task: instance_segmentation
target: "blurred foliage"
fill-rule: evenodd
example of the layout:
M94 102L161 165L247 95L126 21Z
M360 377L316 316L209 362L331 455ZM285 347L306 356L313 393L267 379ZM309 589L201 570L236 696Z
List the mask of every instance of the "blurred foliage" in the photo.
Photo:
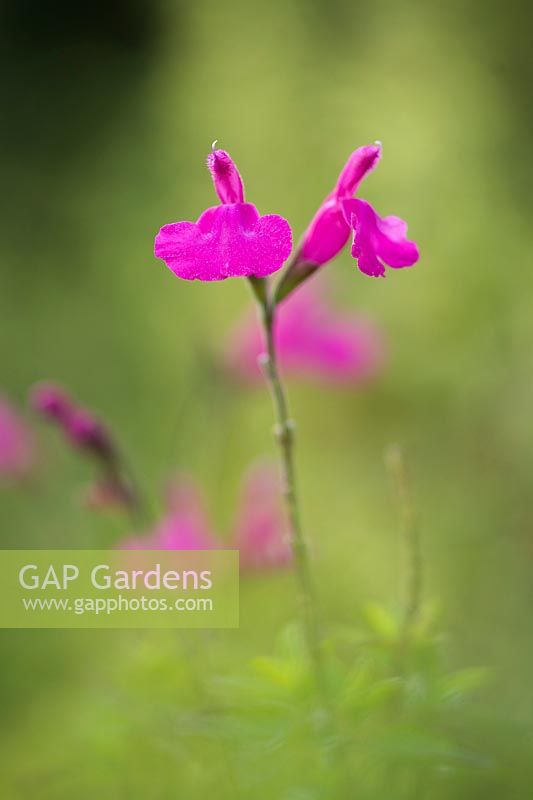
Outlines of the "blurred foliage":
M163 480L176 469L190 469L205 486L220 529L227 529L241 475L253 457L273 449L269 401L264 392L243 392L214 369L223 336L250 299L240 281L203 287L179 282L152 257L153 235L163 222L194 217L215 199L202 162L213 138L230 150L243 172L249 197L263 211L287 215L297 236L332 184L347 154L360 143L382 139L385 159L361 192L382 212L406 217L423 255L420 265L375 282L356 273L347 252L328 268L341 305L374 318L390 340L390 365L383 379L363 392L291 385L305 521L312 540L321 601L331 632L352 628L358 609L370 601L366 636L328 643L335 703L350 743L323 741L307 697L307 670L286 642L275 647L276 634L296 614L291 574L243 581L241 630L210 636L72 631L2 631L2 796L10 799L86 797L260 796L299 800L343 795L333 758L340 749L354 774L353 796L364 798L525 798L531 783L532 545L531 474L533 470L531 252L531 7L525 0L431 2L276 0L268 4L114 1L84 5L9 0L1 5L2 106L8 111L1 132L4 207L0 223L0 354L2 388L23 405L28 387L41 377L58 380L105 418L116 432L156 508ZM0 495L2 547L94 547L113 543L130 530L122 519L89 514L79 503L80 487L91 479L86 467L48 431L41 432L40 471L31 485ZM419 634L401 663L396 624L383 608L399 608L399 548L381 453L390 441L404 441L410 456L422 526L426 595L439 598L447 641L439 642L434 627ZM463 697L480 675L456 671L464 665L491 665L492 679L468 704Z

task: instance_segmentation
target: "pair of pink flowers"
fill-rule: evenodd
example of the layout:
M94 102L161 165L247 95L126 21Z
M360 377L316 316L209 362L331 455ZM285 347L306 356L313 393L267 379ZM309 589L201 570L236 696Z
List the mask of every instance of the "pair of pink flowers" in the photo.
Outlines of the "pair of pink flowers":
M128 538L118 546L124 549L145 550L198 550L231 547L240 550L240 562L242 570L265 570L287 566L292 562L292 554L287 535L287 526L281 500L279 480L275 471L269 465L259 464L250 469L245 478L242 488L232 535L229 542L223 542L215 536L207 515L203 498L197 487L190 478L183 476L171 486L167 499L167 510L163 519L148 536Z
M183 221L163 226L155 240L155 254L179 277L190 280L214 281L232 277L248 277L263 278L279 270L289 257L292 249L292 234L288 222L279 215L261 216L253 204L245 202L243 182L237 168L226 151L214 150L208 157L208 164L221 205L208 208L195 222ZM299 283L298 272L304 277L336 256L346 244L352 231L352 254L362 272L372 276L385 276L385 265L395 268L412 266L419 258L417 246L406 238L407 224L396 216L381 218L369 203L354 196L362 180L377 164L381 155L381 144L363 146L352 153L340 174L335 188L325 199L307 229L292 259L290 269Z

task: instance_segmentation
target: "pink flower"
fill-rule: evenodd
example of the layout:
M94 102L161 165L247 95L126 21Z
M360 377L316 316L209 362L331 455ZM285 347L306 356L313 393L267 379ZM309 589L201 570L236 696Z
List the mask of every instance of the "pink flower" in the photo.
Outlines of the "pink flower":
M155 239L154 255L161 258L174 273L183 279L209 281L222 280L229 277L264 277L278 270L289 256L292 248L292 236L288 221L277 215L260 216L254 205L244 202L244 191L241 176L229 155L224 150L214 150L208 157L208 164L221 205L209 208L203 212L196 222L182 221L163 226Z
M276 321L275 338L281 369L288 376L307 378L346 384L362 381L375 376L382 367L384 359L384 347L378 331L369 323L354 316L335 312L325 300L321 287L310 283L300 288L279 306ZM255 315L248 314L231 335L225 355L226 364L234 374L245 381L254 382L260 380L262 375L258 359L265 350L264 332Z
M107 461L112 461L114 457L114 448L110 435L100 421L90 412L76 405L63 389L51 383L42 383L36 385L30 392L30 402L33 408L43 416L55 422L62 430L72 444L82 449L88 450Z
M32 435L21 417L5 398L0 395L0 479L15 479L23 477L31 470L34 462L34 444Z
M212 534L204 507L203 499L193 482L188 478L182 476L178 482L172 487L172 491L169 497L169 505L166 515L155 527L148 536L129 538L119 545L121 549L144 550L198 550L213 549L217 547L216 539Z
M234 543L240 552L240 564L242 570L266 570L289 566L292 561L292 552L288 536L288 527L282 503L280 480L275 470L268 465L260 464L249 470L243 485L235 530Z
M304 235L293 267L290 284L295 285L338 254L349 240L350 230L354 230L354 244L351 254L357 259L360 271L373 276L385 276L384 263L394 268L410 266L418 260L419 256L416 244L406 239L407 224L396 217L380 218L369 203L352 198L365 176L375 168L381 157L381 144L362 146L352 153L338 179L336 187L328 196L320 207Z
M362 147L352 153L340 174L335 188L324 201L315 215L303 237L299 255L301 261L318 266L325 264L339 253L347 242L350 234L350 225L343 212L342 201L349 198L354 194L363 178L376 166L381 156L381 148L377 144Z
M97 465L98 476L85 493L85 503L91 508L101 510L113 507L132 510L138 507L139 499L136 489L128 478L119 452L112 436L102 422L91 412L75 403L62 388L50 383L36 384L30 392L30 403L35 410L58 427L68 442L82 454L87 456Z
M230 546L240 549L240 561L242 570L265 570L288 566L292 560L292 552L287 536L288 529L283 507L280 483L275 470L263 463L252 468L245 477L239 500L237 516ZM187 476L181 476L171 486L167 494L167 509L164 517L147 536L136 536L119 543L119 549L134 550L200 550L220 548L224 546L213 533L206 513L203 499L194 483Z

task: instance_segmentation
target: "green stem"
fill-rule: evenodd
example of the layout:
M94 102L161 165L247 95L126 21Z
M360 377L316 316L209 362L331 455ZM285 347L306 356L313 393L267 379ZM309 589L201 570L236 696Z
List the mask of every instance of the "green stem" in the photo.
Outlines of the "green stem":
M288 513L290 532L290 540L294 557L295 569L299 584L299 598L307 645L314 670L318 690L323 700L327 702L327 691L317 618L314 586L311 574L307 542L302 529L297 492L294 453L294 424L290 416L287 398L279 373L274 334L276 306L265 297L260 302L262 318L266 339L267 352L264 358L264 367L271 391L276 417L275 435L280 448L284 496Z

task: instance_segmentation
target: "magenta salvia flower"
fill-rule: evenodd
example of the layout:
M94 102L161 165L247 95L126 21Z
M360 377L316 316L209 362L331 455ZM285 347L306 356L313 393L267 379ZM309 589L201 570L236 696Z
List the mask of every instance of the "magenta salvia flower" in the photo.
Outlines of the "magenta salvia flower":
M314 282L306 285L290 296L279 308L276 320L275 340L280 366L284 374L289 377L303 378L342 384L351 384L370 379L378 374L384 363L384 344L378 330L368 322L354 315L342 314L334 310L324 299L323 287ZM247 382L254 383L261 380L263 373L259 364L259 356L265 352L265 337L256 314L249 314L232 332L225 355L226 364L233 374Z
M97 465L98 475L86 492L85 501L91 508L102 510L113 506L131 510L139 507L139 499L136 489L128 477L112 436L100 420L91 412L77 405L61 387L48 383L35 385L30 394L30 403L35 410L58 427L72 446L89 457Z
M33 438L30 431L19 414L6 399L0 395L0 479L16 479L24 477L33 467L35 455Z
M381 156L381 144L362 146L352 153L340 174L335 188L327 197L317 212L303 237L294 266L293 283L298 284L298 270L302 271L302 279L336 256L346 244L351 230L355 233L352 253L361 271L370 276L385 276L385 264L394 268L410 266L418 260L419 256L416 244L406 239L407 224L396 217L380 218L370 204L362 200L352 198L364 177L375 168Z
M250 469L244 480L235 531L234 543L240 552L240 562L242 570L266 570L285 567L292 563L292 552L288 536L288 526L282 503L282 497L279 474L269 464L258 464Z
M377 164L381 156L381 147L377 144L362 147L352 153L340 174L335 188L324 201L315 215L303 237L299 253L299 260L317 266L321 266L336 256L346 244L350 235L350 224L346 219L342 205L343 200L351 198L364 178Z
M208 208L195 222L183 221L169 224L162 227L155 240L154 254L164 262L179 277L189 280L215 281L233 277L266 277L279 269L290 255L292 244L292 234L288 222L279 215L260 216L254 204L244 202L244 191L241 176L229 155L224 150L214 150L208 157L208 164L216 190L222 205Z

